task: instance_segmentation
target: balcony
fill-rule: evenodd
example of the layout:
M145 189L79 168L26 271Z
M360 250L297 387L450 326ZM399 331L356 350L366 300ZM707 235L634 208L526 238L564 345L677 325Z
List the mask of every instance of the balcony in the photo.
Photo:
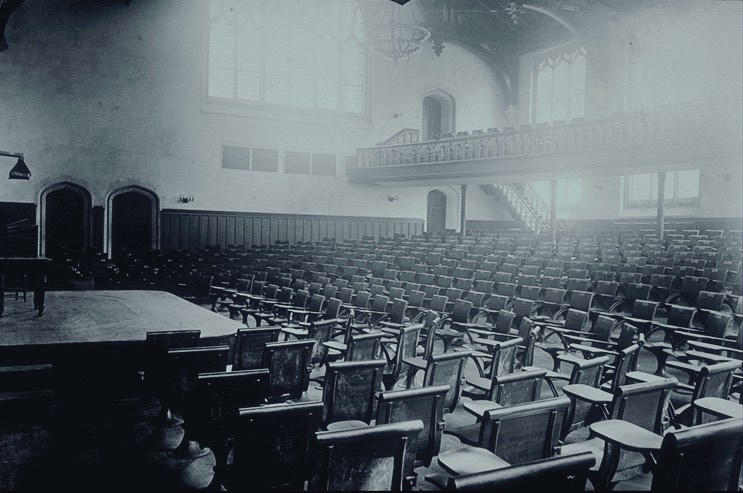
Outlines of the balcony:
M602 120L561 122L516 128L490 129L486 131L461 132L455 137L430 141L406 143L397 142L357 149L357 167L348 171L353 180L368 182L413 182L421 180L449 180L453 182L488 182L521 181L561 176L595 174L611 175L690 168L698 168L706 163L740 163L741 149L741 104L731 103L730 98L715 101L617 114Z

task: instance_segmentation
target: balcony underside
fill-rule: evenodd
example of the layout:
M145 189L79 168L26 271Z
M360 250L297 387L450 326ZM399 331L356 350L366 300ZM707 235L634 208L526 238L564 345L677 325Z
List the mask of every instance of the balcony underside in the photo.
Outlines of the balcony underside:
M731 134L725 136L663 143L609 147L516 156L476 158L451 161L425 162L356 168L348 169L348 177L357 182L413 185L490 183L532 181L544 179L595 176L618 176L630 174L687 169L702 169L726 165L740 165L743 152L740 135Z

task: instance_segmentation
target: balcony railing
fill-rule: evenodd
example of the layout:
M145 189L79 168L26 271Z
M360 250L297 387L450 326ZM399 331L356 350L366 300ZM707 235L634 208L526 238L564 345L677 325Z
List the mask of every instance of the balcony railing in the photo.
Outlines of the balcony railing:
M487 132L475 131L470 135L432 141L393 145L383 145L357 149L357 167L370 168L490 159L580 151L596 149L679 142L725 136L731 133L740 134L740 122L739 105L730 103L728 99L715 101L629 113L619 113L601 120L546 124L539 124L517 129L491 129Z

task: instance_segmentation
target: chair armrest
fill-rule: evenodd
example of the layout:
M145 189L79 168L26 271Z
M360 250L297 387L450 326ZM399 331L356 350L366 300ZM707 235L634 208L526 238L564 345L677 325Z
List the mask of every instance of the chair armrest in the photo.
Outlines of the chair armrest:
M716 354L725 352L726 353L738 356L737 360L738 359L743 359L743 349L738 349L721 345L716 344L704 341L688 341L688 345L696 350L697 349L701 349L707 352L714 353Z
M661 376L648 373L641 371L633 371L626 373L625 377L629 380L633 380L637 382L653 382L667 380L667 378Z
M563 387L562 389L565 394L570 397L587 402L597 404L608 404L612 402L614 396L610 393L584 384L570 384Z
M696 375L701 371L701 367L687 363L678 361L667 361L666 366L680 370L686 372L690 376Z
M619 352L610 350L581 344L574 343L569 345L571 349L576 350L595 355L617 356Z
M706 352L694 350L686 350L686 355L689 360L695 360L702 361L709 364L713 364L722 362L731 361L733 360L733 358Z
M612 419L592 424L589 427L592 434L611 444L617 445L626 450L644 453L651 453L659 451L663 440L663 437L638 426L623 420L616 420Z

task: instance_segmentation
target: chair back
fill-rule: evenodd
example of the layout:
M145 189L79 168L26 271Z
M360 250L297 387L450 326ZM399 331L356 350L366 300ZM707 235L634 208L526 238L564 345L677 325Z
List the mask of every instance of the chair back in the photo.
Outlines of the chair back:
M191 435L203 445L212 447L219 462L227 458L216 451L223 452L231 428L241 408L264 404L269 395L269 372L265 369L254 370L208 373L199 374L194 385L189 391L188 402L192 409L188 425Z
M577 363L572 365L571 373L568 384L582 384L598 388L602 378L604 367L611 359L607 356L603 356L591 359L579 359ZM591 402L577 401L565 415L565 422L562 426L563 439L572 431L578 428L587 418L592 408ZM558 356L559 361L563 356Z
M453 412L461 396L464 369L467 359L471 353L470 351L454 351L449 353L435 354L428 359L423 382L423 387L429 387L441 385L448 385L449 388L445 397L444 405L445 411L449 413Z
M392 305L389 310L389 316L387 317L387 321L398 324L403 323L404 318L408 303L409 302L401 298L396 298L392 303Z
M447 385L441 385L398 391L391 391L381 392L378 397L376 425L401 422L417 419L422 420L424 428L418 438L414 458L414 467L424 466L429 467L434 456L438 455L440 449L442 434L445 423L443 419L445 395L449 390ZM406 469L405 475L408 482L415 482L415 472L411 469Z
M429 304L430 309L436 312L442 313L446 311L446 304L448 300L447 296L438 295L433 295L431 298L430 306Z
M456 323L456 322L465 323L469 322L470 313L474 304L470 301L462 299L457 299L454 303L451 318L451 322Z
M350 304L353 296L354 290L351 288L343 287L345 288L341 288L340 292L338 294L338 299L340 299L343 304Z
M539 369L496 375L492 379L492 384L487 398L503 406L510 406L538 400L541 394L542 384L547 373L547 369Z
M612 418L626 421L659 435L663 434L663 424L664 412L668 405L671 393L679 382L674 378L666 378L657 380L618 386L612 405Z
M299 398L307 388L309 381L311 351L315 343L312 339L297 341L266 343L264 347L263 358L263 367L268 369L271 375L270 394L274 397L287 396Z
M725 293L717 293L703 290L698 293L696 300L695 307L698 309L703 310L718 311L722 309L723 304L725 297Z
M322 431L316 433L315 448L319 463L317 476L312 478L308 486L308 490L337 491L366 491L370 490L393 491L401 491L403 484L405 459L409 448L417 447L414 443L424 427L422 421L416 420L338 431Z
M497 340L482 339L478 340L479 344L486 346L491 356L491 360L489 364L488 378L492 378L497 375L505 375L513 372L516 367L516 361L520 345L523 343L523 339L519 337L510 337L504 340Z
M572 308L569 308L566 313L564 327L566 329L580 331L582 331L588 318L588 312Z
M582 290L573 290L570 295L570 306L571 308L587 312L591 309L594 297L594 293Z
M324 424L329 424L337 421L356 420L367 423L371 422L375 396L381 387L382 372L386 362L382 360L372 360L368 361L334 362L326 364L325 382L323 388L323 403L325 407Z
M343 303L342 299L336 298L330 298L327 302L326 308L322 318L326 320L336 319L339 315L340 309Z
M506 296L496 294L489 297L485 304L485 308L492 310L501 310L505 309L506 305L507 305L509 300L507 296Z
M449 477L446 487L446 491L540 491L549 485L549 491L585 491L588 473L590 469L597 462L592 452L583 452L578 454L563 456L557 456L532 462L528 464L514 466L483 472Z
M374 360L380 358L380 343L385 334L381 333L359 334L351 334L347 346L345 357L345 361L361 361Z
M233 371L262 368L263 360L263 352L265 344L271 342L277 342L280 334L280 327L270 327L268 328L242 328L237 330L233 358Z
M516 316L514 312L507 310L501 309L498 314L498 317L495 324L495 332L503 334L509 334L514 320Z
M740 369L740 360L731 360L714 364L701 366L699 373L697 375L691 399L692 402L703 397L717 397L727 399L732 383L734 371Z
M307 311L316 313L321 311L326 298L323 294L313 294L310 299L309 305L307 307ZM294 305L303 309L306 304L307 298L310 294L306 291L299 291L295 296L295 300L301 293L305 293L303 296L305 300L299 299Z
M683 327L687 328L691 326L692 320L697 310L693 307L688 307L681 305L671 305L668 313L667 324L677 327Z
M234 443L232 454L233 463L225 467L225 473L220 475L222 481L228 490L243 490L261 488L303 489L304 483L310 476L310 447L320 426L323 404L319 401L309 402L275 404L241 409L233 427Z
M361 290L357 290L356 295L354 301L354 306L360 308L364 308L364 309L368 307L371 296L371 292Z
M704 325L704 333L705 335L722 339L725 335L727 328L731 323L733 319L733 315L728 313L716 312L708 312L706 318Z
M653 471L651 491L734 491L740 489L740 476L743 463L743 434L741 428L740 419L732 418L672 431L664 436L656 466Z
M660 303L656 302L647 300L636 300L632 307L632 317L643 320L652 320L655 316L656 311Z
M479 446L485 448L513 466L553 456L557 445L564 416L570 405L570 399L566 397L557 397L485 411L480 429Z

